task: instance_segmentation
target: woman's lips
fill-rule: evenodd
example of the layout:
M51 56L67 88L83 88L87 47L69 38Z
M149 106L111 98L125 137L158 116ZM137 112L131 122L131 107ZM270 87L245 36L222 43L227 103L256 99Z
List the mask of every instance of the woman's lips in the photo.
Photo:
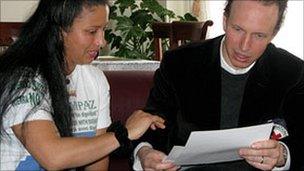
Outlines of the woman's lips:
M98 51L89 51L88 53L91 59L96 59L98 54Z

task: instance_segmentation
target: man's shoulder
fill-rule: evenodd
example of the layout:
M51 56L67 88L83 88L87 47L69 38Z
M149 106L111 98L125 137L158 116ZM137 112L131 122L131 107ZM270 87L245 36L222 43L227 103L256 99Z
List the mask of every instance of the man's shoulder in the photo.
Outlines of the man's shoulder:
M206 70L206 66L213 67L219 66L219 52L221 37L218 37L213 39L209 39L202 42L196 42L181 46L173 50L168 51L164 54L164 58L163 58L159 69L163 74L166 73L169 77L179 79L179 80L194 74L202 73Z
M303 69L304 65L304 61L302 60L298 57L284 49L276 47L275 45L271 44L267 47L267 50L266 50L268 58L267 58L270 64L275 67L286 68L294 67Z
M259 68L265 68L261 70L267 71L268 75L270 75L273 80L285 80L286 84L288 82L293 82L301 78L304 72L304 61L291 53L281 48L278 48L271 44L267 47L265 54L264 53L265 57L260 60L259 64Z
M164 55L163 61L166 62L180 63L184 66L185 62L189 62L193 63L194 62L203 61L209 58L209 59L213 57L215 55L214 52L218 51L220 45L220 41L222 37L222 36L211 39L208 39L203 41L190 43L180 46L178 48L171 50L165 52Z
M202 52L202 49L204 53L209 52L214 48L216 48L217 42L220 42L220 37L215 37L217 38L208 39L201 41L188 43L180 46L175 49L167 51L166 53L171 54L177 55L180 56L181 54L188 53L194 53ZM205 51L206 50L208 51Z

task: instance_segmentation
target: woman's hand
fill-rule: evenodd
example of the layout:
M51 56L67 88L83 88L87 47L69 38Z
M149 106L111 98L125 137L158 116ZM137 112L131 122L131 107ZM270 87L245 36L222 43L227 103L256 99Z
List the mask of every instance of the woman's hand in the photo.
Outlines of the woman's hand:
M128 137L130 140L134 140L138 139L146 132L149 127L154 130L157 128L159 128L164 129L165 127L164 122L165 120L158 116L147 113L142 111L143 110L137 110L139 111L135 111L127 120L126 123L126 127L128 130Z

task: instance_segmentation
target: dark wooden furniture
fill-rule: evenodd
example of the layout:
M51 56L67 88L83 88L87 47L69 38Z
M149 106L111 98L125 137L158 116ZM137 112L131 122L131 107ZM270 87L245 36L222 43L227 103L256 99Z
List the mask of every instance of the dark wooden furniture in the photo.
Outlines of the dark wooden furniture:
M18 35L23 24L22 22L0 22L0 53L6 49L7 47L13 43L16 38L17 40Z
M154 48L154 54L153 59L156 60L161 60L163 52L163 49L162 40L167 41L171 42L171 32L172 28L171 27L171 23L160 22L156 22L152 24Z
M154 60L161 60L163 51L162 42L163 39L169 40L169 49L173 49L189 41L198 41L205 40L208 28L208 27L213 25L213 22L210 20L208 20L203 22L191 21L173 21L172 23L158 22L153 23L152 26L154 41Z

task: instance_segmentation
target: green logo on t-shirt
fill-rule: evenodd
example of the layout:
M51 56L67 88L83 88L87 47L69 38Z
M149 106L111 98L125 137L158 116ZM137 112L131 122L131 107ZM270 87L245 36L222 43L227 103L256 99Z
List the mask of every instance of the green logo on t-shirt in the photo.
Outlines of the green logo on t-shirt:
M20 95L13 104L14 106L22 104L29 104L32 106L37 106L42 100L46 93L46 86L40 82L36 81L38 80L34 80L30 82L28 82L22 81L17 84L16 88L17 92L19 90L25 90L25 92Z

